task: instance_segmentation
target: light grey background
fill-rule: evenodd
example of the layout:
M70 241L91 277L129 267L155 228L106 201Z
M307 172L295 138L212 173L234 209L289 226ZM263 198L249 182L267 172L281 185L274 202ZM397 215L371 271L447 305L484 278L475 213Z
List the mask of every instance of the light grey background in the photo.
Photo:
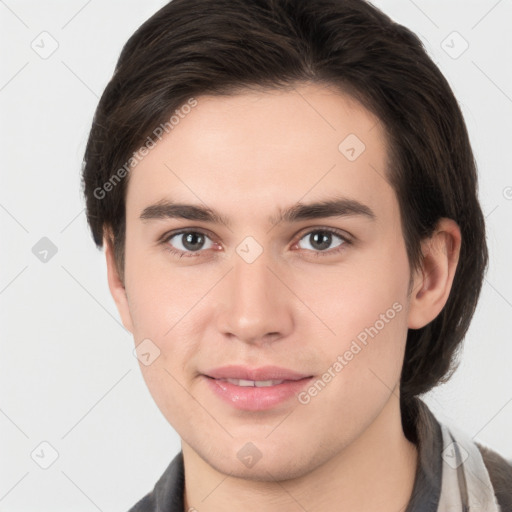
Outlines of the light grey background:
M142 378L129 333L122 327L107 285L104 254L95 248L86 224L79 177L82 157L95 106L114 69L122 45L140 24L167 2L161 1L73 0L69 1L0 0L1 65L0 70L0 128L1 154L0 223L1 227L0 278L1 351L0 358L0 511L126 511L151 489L180 447L179 438L155 406ZM512 316L511 234L512 206L511 144L512 122L512 32L508 30L512 14L511 0L449 1L376 0L374 4L419 35L451 84L465 115L480 173L480 197L487 221L490 264L478 309L466 340L461 366L450 382L424 398L440 420L456 425L482 443L512 459L512 347L509 322ZM31 250L44 236L51 240L58 252L42 263ZM59 456L47 470L39 466L51 463L52 450L41 442L50 443ZM57 43L56 52L47 55Z

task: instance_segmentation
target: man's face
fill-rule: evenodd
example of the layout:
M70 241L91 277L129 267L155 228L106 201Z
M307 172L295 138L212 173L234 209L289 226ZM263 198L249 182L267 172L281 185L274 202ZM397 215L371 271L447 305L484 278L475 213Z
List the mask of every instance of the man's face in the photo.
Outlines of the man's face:
M138 346L144 339L153 363L140 365L145 380L158 407L186 444L213 467L229 475L261 479L298 477L354 444L370 425L398 406L398 388L407 332L409 269L395 193L385 178L387 153L384 132L376 117L346 96L331 89L302 85L292 92L250 93L226 97L199 96L198 103L131 172L126 205L127 220L125 269L128 310L121 313ZM249 371L273 365L298 374L270 387L246 387L211 379L216 369L235 364ZM304 205L341 198L365 206L334 216L325 215L278 221L280 213L299 203ZM217 211L230 224L170 217L152 218L156 210L145 210L163 200ZM261 374L262 380L284 380L277 375ZM311 378L289 382L301 376Z

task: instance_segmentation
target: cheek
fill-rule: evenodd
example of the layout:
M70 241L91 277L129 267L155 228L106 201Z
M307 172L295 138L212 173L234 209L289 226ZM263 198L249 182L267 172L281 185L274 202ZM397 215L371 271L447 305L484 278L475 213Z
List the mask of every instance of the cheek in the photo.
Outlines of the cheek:
M408 265L404 247L384 247L378 252L371 250L356 252L338 266L324 267L307 266L293 273L293 281L292 288L305 304L309 305L320 321L316 326L327 334L338 339L338 348L342 348L346 342L354 338L376 323L379 331L386 332L403 330L403 315L398 315L399 311L407 309ZM307 323L312 323L312 315L302 315L300 321L304 323L303 328L307 328Z
M343 419L338 425L345 430L342 437L348 438L370 422L380 412L392 393L398 396L398 391L394 389L399 384L407 334L407 322L406 307L398 298L400 294L386 293L369 288L366 293L355 294L352 300L340 301L328 321L337 335L326 335L323 348L323 373L319 375L313 389L307 390L302 403L311 403L304 408L309 414L316 417L327 415ZM331 435L336 436L341 435L333 430Z
M361 258L356 265L350 265L350 270L339 269L315 280L316 286L309 293L308 302L316 312L320 312L321 319L331 332L326 331L323 347L327 347L326 368L334 375L332 387L333 393L325 393L325 400L333 402L328 405L335 407L343 403L351 403L356 408L373 402L377 403L386 398L399 380L407 335L407 307L408 266L404 248L399 248L391 251L387 249L371 258ZM307 330L307 319L305 323L303 328ZM338 401L342 395L344 400Z
M202 298L206 297L212 282L208 275L194 271L192 267L175 269L164 257L153 257L151 265L147 263L151 258L133 246L130 259L126 263L127 277L127 287L132 321L134 328L134 338L136 346L144 340L154 355L154 360L150 365L146 365L141 361L140 367L147 384L157 403L166 396L171 400L180 395L180 387L178 382L185 384L183 376L185 370L184 365L193 359L194 354L198 353L200 341L205 337L200 333L205 319L198 317L204 314Z
M132 289L135 299L131 307L135 342L143 347L144 342L148 348L138 351L149 353L150 363L145 365L144 357L139 356L139 365L146 384L156 404L172 425L186 425L192 420L189 394L186 390L190 385L190 376L186 368L199 350L199 340L203 338L196 332L198 328L193 307L206 289L198 296L194 293L182 293L175 287L181 283L163 281L162 279L153 279L153 274L145 269L144 275Z
M126 282L131 314L136 336L136 340L142 337L161 339L171 336L174 328L187 314L193 307L195 302L207 291L207 283L197 273L191 272L184 268L173 267L172 256L167 254L164 249L142 249L142 243L134 243L127 233L126 271Z

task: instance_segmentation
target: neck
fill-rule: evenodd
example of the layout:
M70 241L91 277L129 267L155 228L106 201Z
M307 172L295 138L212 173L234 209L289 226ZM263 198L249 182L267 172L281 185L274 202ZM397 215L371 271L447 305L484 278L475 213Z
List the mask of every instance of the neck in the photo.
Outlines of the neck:
M403 432L398 398L393 394L381 413L357 439L322 465L298 478L280 481L256 481L232 477L219 472L208 464L186 443L182 441L185 472L185 490L184 495L185 511L197 509L203 512L216 512L226 510L281 512L303 510L310 512L381 512L405 510L413 491L418 460L417 447L407 440Z

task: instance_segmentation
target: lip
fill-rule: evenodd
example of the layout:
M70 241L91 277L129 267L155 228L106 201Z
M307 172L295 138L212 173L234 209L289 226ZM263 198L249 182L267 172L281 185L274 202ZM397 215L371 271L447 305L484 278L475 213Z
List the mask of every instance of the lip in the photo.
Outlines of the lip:
M274 366L268 366L251 369L247 367L233 365L210 370L202 377L211 392L226 403L237 409L252 411L260 411L267 410L284 403L296 397L301 390L309 384L313 376L299 373L288 369ZM240 386L220 379L238 379L258 381L271 380L283 380L284 382L275 385L262 387Z

